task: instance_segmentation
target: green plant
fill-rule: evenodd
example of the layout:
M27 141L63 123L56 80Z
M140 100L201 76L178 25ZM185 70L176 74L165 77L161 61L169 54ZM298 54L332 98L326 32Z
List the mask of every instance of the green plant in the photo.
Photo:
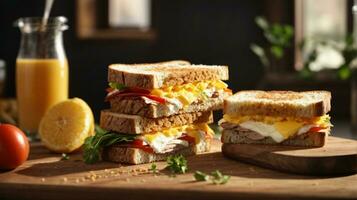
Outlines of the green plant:
M292 26L284 24L280 24L276 23L270 24L263 16L259 16L255 18L256 25L263 30L264 37L267 41L267 45L264 47L253 42L250 46L251 50L257 55L264 67L269 67L271 64L271 60L268 58L274 58L272 59L280 60L284 57L286 50L290 47L292 43L292 39L294 32L294 30Z
M188 170L187 161L183 155L172 155L174 156L169 156L167 159L167 168L173 173L179 173L184 174Z
M310 65L318 60L318 56L322 53L318 51L318 47L329 48L333 49L338 54L343 57L343 62L334 69L336 72L336 77L341 80L345 80L349 79L352 75L352 70L357 54L357 49L354 43L354 39L352 34L348 34L342 42L338 43L336 41L326 40L314 40L305 38L300 45L300 49L302 52L309 41L311 50L305 55L304 66L302 70L300 70L300 76L306 79L310 79L314 78L315 72L311 69Z

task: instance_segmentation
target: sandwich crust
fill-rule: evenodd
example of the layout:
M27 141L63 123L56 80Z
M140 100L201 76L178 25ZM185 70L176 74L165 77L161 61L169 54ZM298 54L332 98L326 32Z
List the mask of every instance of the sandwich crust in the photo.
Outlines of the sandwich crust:
M100 126L104 129L109 131L113 131L123 133L132 134L149 133L159 131L168 128L185 125L197 123L211 123L213 120L212 111L201 112L189 113L184 113L182 114L159 118L147 118L136 115L131 115L115 113L108 110L103 110L101 113L100 122Z
M271 137L265 137L262 139L254 140L245 136L245 134L240 134L239 131L229 130L223 130L221 139L222 143L244 144L254 144L275 145L295 146L312 147L320 147L324 146L326 141L327 135L328 134L324 132L318 133L308 132L300 135L296 135L287 139L280 143L275 142Z
M331 102L331 93L327 91L308 91L304 92L282 91L264 91L252 90L250 91L241 91L225 99L224 104L224 113L232 116L243 115L263 115L272 116L289 117L310 118L324 115L325 114L330 111L331 107L330 100Z
M204 65L195 65L182 62L166 62L162 63L142 64L113 64L108 67L108 81L123 84L129 87L138 87L146 89L151 89L184 84L189 83L210 80L228 80L228 66Z
M136 164L150 163L151 162L166 160L168 156L173 155L181 155L185 156L192 155L199 153L207 152L210 150L211 140L207 139L202 145L191 145L172 152L162 154L152 153L147 152L142 150L138 148L132 148L124 147L120 145L115 145L105 148L102 155L103 159L108 161L121 163Z

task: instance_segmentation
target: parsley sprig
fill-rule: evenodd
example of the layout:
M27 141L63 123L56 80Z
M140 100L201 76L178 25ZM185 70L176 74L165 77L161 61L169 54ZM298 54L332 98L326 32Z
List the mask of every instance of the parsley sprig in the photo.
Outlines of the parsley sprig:
M196 181L208 181L210 179L209 175L204 173L200 171L196 171L194 174L194 177Z
M84 146L83 158L85 163L90 164L94 163L100 160L101 158L101 152L103 148L117 143L127 142L131 142L135 139L135 135L127 135L115 133L102 129L98 126L96 126L95 129L96 134L93 136L88 137L85 141Z
M229 175L224 175L218 170L212 171L210 175L202 172L200 171L196 171L194 175L195 180L198 181L207 181L211 180L213 184L225 184L229 181L230 177Z
M149 171L150 171L155 174L159 173L158 172L157 165L154 163L152 163L150 169L149 167Z
M169 156L167 159L167 167L171 172L176 174L178 173L183 174L187 172L188 170L187 161L183 155L172 155L174 156Z

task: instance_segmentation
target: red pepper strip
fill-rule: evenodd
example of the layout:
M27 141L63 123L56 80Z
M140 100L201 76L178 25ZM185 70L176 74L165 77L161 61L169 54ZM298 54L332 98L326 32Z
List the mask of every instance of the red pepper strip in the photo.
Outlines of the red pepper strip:
M143 96L148 98L159 103L164 104L166 103L166 100L163 98L148 94L136 93L123 93L117 92L119 93L115 93L109 96L107 96L106 101L107 101L116 97L128 97Z
M324 127L313 127L311 128L310 128L308 132L319 132L321 130L326 128Z
M149 153L153 153L154 152L152 148L148 145L144 145L142 140L136 139L135 139L131 144L133 148L138 148Z
M185 135L183 136L177 139L179 139L184 140L190 143L196 144L195 143L195 138L187 135Z

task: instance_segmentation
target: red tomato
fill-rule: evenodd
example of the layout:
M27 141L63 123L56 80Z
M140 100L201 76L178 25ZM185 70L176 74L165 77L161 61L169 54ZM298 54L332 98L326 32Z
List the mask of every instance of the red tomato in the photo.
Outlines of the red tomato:
M152 148L148 145L144 145L143 141L138 139L135 139L132 143L132 147L134 148L138 148L149 153L153 153L154 152Z
M26 136L20 129L15 126L8 124L1 124L0 127L0 168L3 169L13 169L19 166L27 160L29 153L29 144L28 140Z
M179 139L187 141L187 142L195 144L195 138L187 135L185 135L179 138Z
M318 132L323 129L325 128L323 127L313 127L311 128L310 128L309 132Z

